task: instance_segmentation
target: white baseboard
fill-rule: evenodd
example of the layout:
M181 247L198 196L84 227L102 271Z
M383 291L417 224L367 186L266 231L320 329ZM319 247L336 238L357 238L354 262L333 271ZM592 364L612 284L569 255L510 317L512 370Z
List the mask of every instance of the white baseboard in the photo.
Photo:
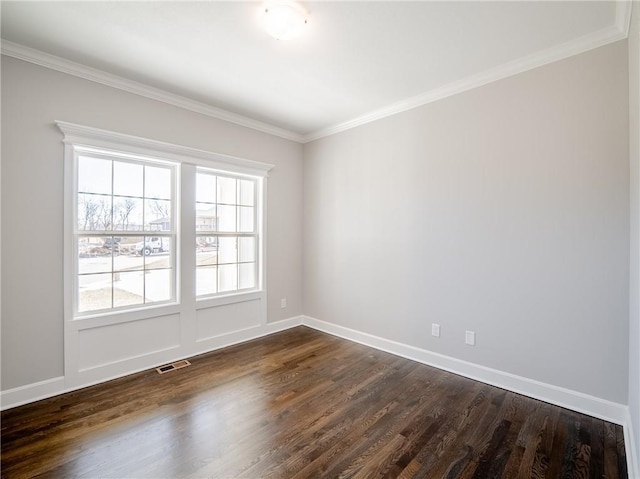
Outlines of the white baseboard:
M160 363L140 368L133 368L127 371L96 380L92 378L70 387L63 376L50 379L6 390L0 392L0 410L4 410L44 399L90 386L162 365L166 363L205 353L258 338L301 325L303 320L303 316L298 316L233 333L218 337L216 342L208 344L209 348L198 351L193 354L181 355L164 360Z
M465 361L351 329L306 316L303 320L303 324L318 330L387 352L494 386L582 413L620 425L625 425L627 418L625 405L538 381Z
M627 406L578 392L479 365L404 344L306 316L298 316L217 337L215 342L209 342L204 348L191 355L205 353L302 325L409 359L537 399L621 425L628 424L628 410ZM136 369L97 381L91 381L69 388L64 377L58 377L0 392L0 409L7 409L88 386L140 371ZM171 361L185 358L176 356Z
M628 473L628 479L640 479L640 467L637 447L640 445L635 443L635 438L633 426L633 421L632 421L629 408L627 406L626 411L626 419L624 427L624 438L626 453Z
M305 326L399 356L520 394L623 426L629 479L640 479L640 470L630 414L628 406L549 384L479 365L408 345L319 320L305 315L302 322Z
M2 410L22 405L51 397L60 394L65 388L65 379L63 375L59 377L53 378L22 386L0 392L0 404Z
M234 331L211 337L200 339L196 341L196 348L193 352L192 356L202 354L219 349L238 344L298 326L302 325L303 316L299 316L263 325L254 326L244 329Z
M218 337L216 341L206 345L208 349L201 351L196 354L212 351L302 325L399 356L530 397L621 425L624 429L629 479L640 479L638 457L628 406L575 391L461 360L316 319L308 316L298 316ZM70 388L66 386L64 376L46 380L0 392L0 410L8 409L75 390L115 378L112 377ZM134 373L139 371L129 371L116 377Z

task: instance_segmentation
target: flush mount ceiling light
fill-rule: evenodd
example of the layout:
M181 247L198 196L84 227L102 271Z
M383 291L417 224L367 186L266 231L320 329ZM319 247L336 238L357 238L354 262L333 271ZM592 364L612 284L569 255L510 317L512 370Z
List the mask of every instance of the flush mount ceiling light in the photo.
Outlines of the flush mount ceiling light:
M308 22L308 15L304 8L298 3L291 1L278 1L274 0L265 3L262 7L261 19L263 27L269 35L280 40L289 40L302 34Z

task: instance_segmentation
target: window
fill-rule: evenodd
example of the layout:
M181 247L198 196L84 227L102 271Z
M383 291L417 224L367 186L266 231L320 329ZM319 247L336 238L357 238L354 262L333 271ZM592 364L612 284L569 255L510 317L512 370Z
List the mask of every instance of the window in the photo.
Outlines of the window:
M258 253L259 239L257 223L257 179L204 169L199 169L196 176L196 296L205 297L258 289Z
M267 173L273 165L64 122L55 122L64 135L65 153L64 311L70 332L111 324L185 312L185 317L192 317L196 298L198 309L263 298L263 198Z
M176 164L157 160L124 158L105 151L78 148L76 152L77 190L75 196L75 210L77 214L74 238L74 246L76 257L75 310L78 315L174 301L176 297L174 206L175 176Z

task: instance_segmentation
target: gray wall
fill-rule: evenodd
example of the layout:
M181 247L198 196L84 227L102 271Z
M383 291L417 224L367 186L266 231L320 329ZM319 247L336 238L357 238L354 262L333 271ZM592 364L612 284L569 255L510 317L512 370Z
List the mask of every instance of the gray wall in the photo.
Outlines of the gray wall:
M629 112L630 122L630 162L631 214L630 218L631 232L631 238L630 303L629 334L629 397L628 402L631 415L636 448L640 448L640 70L640 3L634 1L629 36L629 64L630 108Z
M62 376L62 143L53 120L63 120L276 164L268 183L268 317L270 322L304 313L309 316L501 370L630 405L638 435L639 374L638 275L638 128L632 125L632 202L629 195L627 80L637 78L637 44L631 52L632 76L627 77L627 42L620 42L305 145L301 145L10 58L2 57L2 390ZM630 203L632 207L632 297L628 296ZM463 344L464 329L476 330L478 344L474 349ZM432 321L442 324L442 338L429 335ZM624 346L631 326L631 356ZM281 297L289 299L286 311L278 306Z
M268 183L268 255L268 322L301 315L302 215L302 148L299 144L108 87L3 56L2 61L2 313L2 390L8 389L63 375L63 298L62 273L63 215L63 154L62 135L53 123L56 119L274 164ZM280 309L280 297L288 300L288 309Z
M471 362L625 404L628 398L629 204L627 41L622 41L307 144L304 151L304 312L311 317ZM464 329L476 331L477 347L464 346ZM442 336L436 339L430 335L431 322L442 324Z

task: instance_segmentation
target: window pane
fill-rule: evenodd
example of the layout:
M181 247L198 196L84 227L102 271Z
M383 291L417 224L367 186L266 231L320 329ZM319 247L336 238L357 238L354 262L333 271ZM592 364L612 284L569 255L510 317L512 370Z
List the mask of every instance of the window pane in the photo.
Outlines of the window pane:
M114 251L114 255L113 259L114 263L114 271L129 271L142 270L144 266L144 259L142 255L138 253L138 249L143 245L143 237L123 237L120 239L118 251Z
M213 266L217 264L218 244L217 237L197 237L196 254L196 266Z
M171 172L168 168L145 166L145 185L144 198L152 198L169 200L172 198L171 191Z
M218 260L218 264L231 263L237 263L236 237L219 237Z
M218 205L218 218L219 222L218 227L218 231L225 232L236 232L236 206Z
M113 166L113 195L139 197L140 199L143 195L143 165L124 162L114 161Z
M112 194L112 161L81 156L79 157L78 172L78 193Z
M256 181L204 173L196 173L196 233L200 234L196 241L196 266L203 270L196 272L196 289L199 296L219 293L234 292L240 288L245 290L255 288L257 284L257 237L225 236L224 233L256 233L256 204L257 185ZM212 284L213 272L217 273L217 282ZM239 262L245 263L241 268Z
M113 197L113 229L121 231L142 231L142 214L143 210L142 208L143 204L142 199L125 197Z
M144 199L145 207L145 230L150 231L171 231L171 202L169 201L153 199Z
M145 269L163 269L172 267L172 262L170 242L170 238L151 238L147 237L146 248L153 248L152 253L148 255L144 255Z
M84 312L112 308L112 273L106 274L98 274L82 275L78 277L78 312Z
M236 180L232 178L222 177L217 177L217 202L232 205L236 205Z
M239 204L246 206L254 206L254 196L255 184L253 181L245 180L238 180L240 191L239 200Z
M111 230L112 222L112 197L108 196L91 194L78 194L78 229L81 231L107 231Z
M222 265L218 267L219 277L218 286L219 284L219 292L223 292L234 291L238 289L237 286L238 282L237 273L237 264L231 264L227 265Z
M254 207L245 207L241 206L238 207L239 213L239 227L238 231L243 232L254 232Z
M217 267L198 267L196 270L196 294L199 296L204 295L215 294L217 291Z
M108 244L105 248L105 238L95 237L78 237L78 274L110 272L112 267L112 252Z
M130 305L143 304L144 278L144 271L136 271L134 272L118 272L113 274L113 295L114 307L118 307Z
M256 285L256 263L243 263L239 265L239 289L254 288Z
M119 158L115 160L78 156L77 161L78 174L77 183L77 230L81 233L76 236L78 270L76 280L78 312L100 311L175 299L176 294L175 261L173 246L174 236L162 236L162 232L174 233L173 210L179 203L173 201L175 173L175 166L130 161L126 158ZM207 196L215 201L216 178L207 182L215 191ZM126 236L131 232L140 236ZM215 221L215 213L210 221ZM89 231L97 235L90 236Z
M196 201L199 202L216 203L216 176L208 174L198 173L196 176Z
M214 205L196 203L196 231L217 231L217 221L216 206Z
M171 299L171 291L172 287L171 282L171 278L172 270L154 270L145 272L145 303L164 301L167 301Z
M147 260L147 264L157 260L157 255L161 255L161 258L166 256L166 254L171 252L171 238L167 237L153 236L146 236L143 241L136 243L134 247L136 254L143 256L150 256L154 258Z
M238 239L239 257L238 262L252 262L256 261L256 242L254 237L239 237Z

